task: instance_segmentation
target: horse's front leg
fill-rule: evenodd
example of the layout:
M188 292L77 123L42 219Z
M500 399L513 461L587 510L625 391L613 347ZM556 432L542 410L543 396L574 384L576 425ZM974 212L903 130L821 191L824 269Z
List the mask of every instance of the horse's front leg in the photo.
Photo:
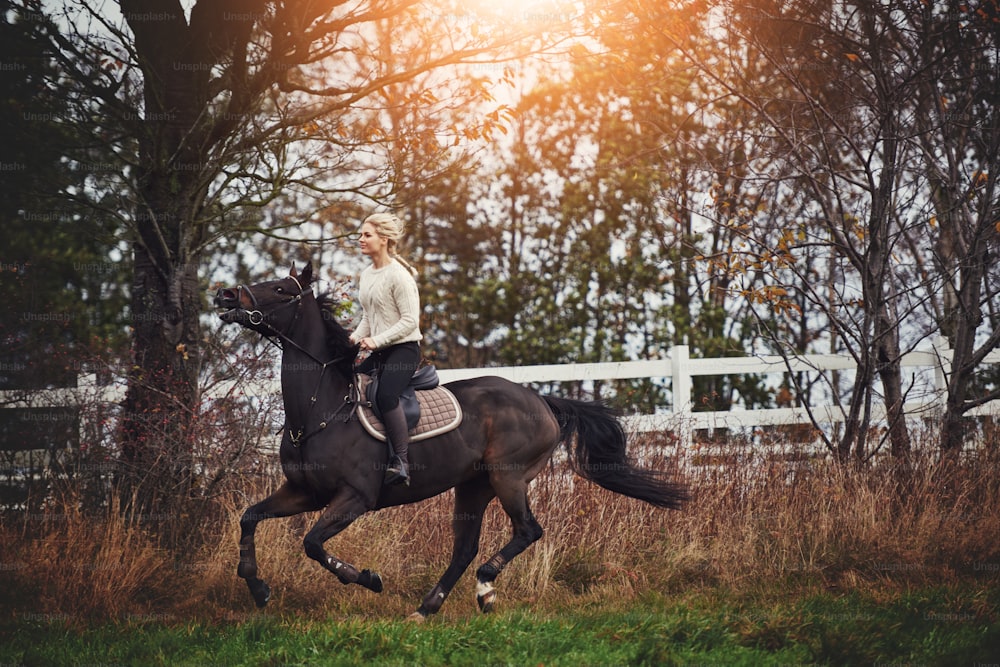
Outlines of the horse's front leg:
M326 552L324 543L345 529L359 517L371 509L351 491L345 491L336 496L323 512L320 518L304 539L304 548L307 555L318 562L326 569L333 573L344 584L356 583L377 593L383 592L382 578L376 573L366 569L360 571L350 564L340 560Z
M323 506L318 504L311 495L286 482L268 497L247 509L240 519L241 534L240 543L240 557L237 574L246 581L257 607L263 608L270 598L270 590L266 583L257 576L258 572L255 547L255 531L258 523L265 519L285 517L319 509Z

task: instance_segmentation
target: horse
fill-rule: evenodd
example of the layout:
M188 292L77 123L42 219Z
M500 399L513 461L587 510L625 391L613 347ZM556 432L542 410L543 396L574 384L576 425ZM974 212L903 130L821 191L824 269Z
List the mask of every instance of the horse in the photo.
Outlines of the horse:
M516 556L542 537L543 530L529 506L528 484L543 470L559 445L565 443L574 472L606 489L664 508L679 509L688 497L685 485L671 482L663 473L634 466L626 454L626 434L614 411L600 403L543 395L522 385L492 375L445 384L461 405L463 419L457 428L410 446L411 485L385 486L382 480L389 456L384 443L371 436L360 426L352 393L356 382L354 368L359 349L331 313L332 297L313 293L313 263L307 262L300 274L293 263L288 277L218 289L213 301L223 322L238 324L267 338L282 348L281 383L285 422L279 452L284 481L274 493L246 509L240 520L238 577L244 579L258 608L265 607L272 593L268 585L258 576L254 533L260 521L323 510L303 542L304 552L345 584L356 584L376 593L383 591L382 577L370 569L361 570L325 551L325 543L366 513L383 508L414 503L454 489L453 548L449 566L409 618L419 622L437 612L478 553L484 511L495 497L513 525L511 539L476 570L476 601L481 612L491 612L496 599L495 579Z

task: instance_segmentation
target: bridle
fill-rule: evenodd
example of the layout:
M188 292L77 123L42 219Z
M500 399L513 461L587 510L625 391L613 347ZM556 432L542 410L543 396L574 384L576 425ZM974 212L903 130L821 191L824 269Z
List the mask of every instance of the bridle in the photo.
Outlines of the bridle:
M259 326L263 324L273 331L278 337L284 340L289 340L285 333L279 331L269 323L264 322L266 315L259 309L259 305L256 297L251 289L244 284L237 285L237 303L242 304L241 294L246 293L251 303L253 310L248 310L239 305L241 311L246 313L249 322L255 326ZM298 288L299 293L283 303L276 311L293 304L300 306L304 295L304 290L298 279L292 275L286 276L293 281ZM292 324L297 320L299 314L298 309L294 318Z
M327 366L344 361L349 355L341 355L330 360L324 362L291 338L288 334L294 327L301 313L301 307L305 292L299 280L293 274L287 277L292 280L299 289L299 293L293 296L267 314L260 310L258 302L251 289L244 284L237 285L237 304L242 303L240 296L244 291L250 300L253 310L249 310L241 306L237 307L246 314L249 321L255 326L264 326L271 331L258 333L279 349L284 350L284 345L290 345L307 356L322 367L325 372ZM280 330L266 320L273 315L283 309L292 305L296 305L296 311L292 320L284 332Z
M261 336L277 348L284 350L284 345L290 345L307 356L320 366L320 375L310 398L309 411L317 404L319 391L328 368L349 358L353 360L354 354L344 354L324 362L288 336L288 331L292 330L301 313L301 307L305 292L299 280L293 274L288 276L299 288L299 293L287 300L270 312L271 316L288 306L296 305L296 312L286 331L281 331L267 321L267 315L259 309L259 304L251 289L243 283L237 286L237 303L242 303L241 295L244 291L250 300L253 311L239 306L240 310L246 313L248 320L255 326L265 326L271 333L259 332ZM338 417L344 408L353 403L354 407L348 413L346 419L350 419L357 407L356 399L350 395L355 391L351 382L348 395L330 418L323 421L310 433L303 435L303 428L294 432L289 429L289 436L293 445L298 448L311 436L326 428L329 421Z

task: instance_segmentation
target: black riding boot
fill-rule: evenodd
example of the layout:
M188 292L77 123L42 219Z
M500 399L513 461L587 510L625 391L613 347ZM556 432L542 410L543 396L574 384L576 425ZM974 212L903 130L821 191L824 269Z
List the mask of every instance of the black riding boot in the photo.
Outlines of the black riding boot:
M409 484L408 450L409 444L409 434L405 416L401 404L383 414L383 422L386 428L386 434L390 450L392 453L386 473L385 484L389 485L402 484Z

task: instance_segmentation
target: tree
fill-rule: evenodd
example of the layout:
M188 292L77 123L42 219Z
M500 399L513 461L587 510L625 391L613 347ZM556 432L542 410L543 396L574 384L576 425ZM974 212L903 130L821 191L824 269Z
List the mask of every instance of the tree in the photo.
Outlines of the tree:
M113 353L125 339L125 325L121 316L125 299L126 265L109 257L108 249L115 246L113 221L73 198L72 194L105 180L107 174L117 168L114 159L94 137L101 132L80 133L66 120L74 114L74 102L55 95L50 83L62 76L37 22L6 6L0 16L0 88L6 92L5 102L0 108L0 260L0 389L28 391L42 387L74 387L81 372L106 374L107 368L91 361L117 362ZM1 495L4 506L40 507L55 475L40 474L47 470L65 472L60 466L71 461L68 450L80 441L81 413L76 406L0 410Z
M0 110L0 209L0 296L5 314L0 319L0 338L4 339L0 384L5 388L28 389L47 386L69 386L82 369L74 355L84 356L93 336L111 343L124 337L121 317L123 266L108 259L107 248L114 245L114 228L99 212L71 200L70 194L98 181L115 168L114 160L90 134L81 135L65 120L73 114L72 102L54 95L49 83L61 75L44 40L39 38L39 26L15 10L0 17L0 80L9 100Z
M897 207L906 190L906 98L912 84L903 63L894 57L898 46L892 8L805 1L791 4L763 2L727 7L727 54L723 60L709 60L689 48L690 61L752 114L761 139L756 148L770 167L760 168L760 157L751 157L775 201L802 201L785 210L808 213L798 220L786 218L780 227L749 225L744 266L763 266L776 284L755 284L743 289L751 299L788 309L787 294L797 293L819 310L834 327L838 341L849 348L859 364L848 398L846 428L834 448L842 458L867 456L874 379L881 381L893 452L903 456L910 448L903 407L904 390L899 363L901 356L900 325L914 295L901 278L897 250L909 232L909 223ZM794 258L807 247L823 244L852 271L844 290L832 303L829 298L837 293L813 285ZM817 226L805 223L811 216Z
M118 196L101 204L127 228L134 270L131 288L132 358L122 429L123 458L132 472L130 485L141 508L162 498L184 496L192 468L183 443L199 402L198 381L203 355L199 317L204 307L198 272L210 249L221 239L258 230L263 206L291 189L321 197L362 191L385 172L358 149L385 141L385 130L365 108L380 109L388 87L447 65L463 62L519 42L532 27L522 23L507 26L484 14L467 23L454 24L455 6L402 0L389 3L236 2L232 0L200 0L188 6L174 0L121 0L121 17L103 13L108 7L85 2L64 4L51 22L40 20L46 8L30 0L15 3L39 23L65 73L58 95L79 101L80 111L73 119L84 129L94 117L115 131L104 140L125 166L115 187L79 195ZM420 58L403 61L385 59L379 46L378 26L391 21L394 41Z
M995 241L991 178L996 159L995 78L997 69L994 4L941 6L903 1L877 4L803 0L792 3L725 4L727 56L719 60L687 47L684 34L671 34L674 43L684 47L691 62L723 92L744 105L762 140L752 158L754 172L784 212L778 225L765 224L760 214L753 218L738 267L765 267L758 275L744 274L744 294L787 321L811 311L816 331L828 322L832 349L842 346L857 359L857 372L846 396L847 427L832 446L842 458L864 458L878 449L869 442L876 379L880 383L892 452L902 458L911 448L903 404L908 390L899 365L903 351L933 333L919 318L930 306L956 343L956 357L963 359L949 379L948 405L942 438L953 449L962 438L957 416L995 395L992 391L969 399L970 382L986 353L997 347L996 337L982 333L983 310L991 301L988 250ZM826 254L830 266L821 282L814 278L819 250ZM777 349L786 349L778 330L768 326ZM939 267L948 283L942 290L931 266Z
M1000 6L994 1L976 3L950 3L926 6L908 18L920 38L906 42L905 56L924 67L913 116L917 131L913 140L921 158L931 211L928 218L933 260L930 271L941 278L933 302L936 322L953 351L940 439L942 449L951 454L961 449L968 435L968 410L1000 397L1000 389L987 390L981 361L1000 346L1000 323L996 309L1000 294L995 258L1000 245L997 174L1000 169L1000 121L997 110L1000 81Z
M524 270L514 276L518 285L534 285L539 318L526 310L517 331L524 332L523 320L535 322L538 335L512 347L520 359L531 354L530 341L538 341L572 360L607 360L663 356L670 342L690 344L699 355L716 356L744 354L752 333L729 297L729 273L700 258L718 255L739 231L726 225L704 226L704 212L695 201L718 181L739 181L731 159L740 148L693 110L703 103L708 92L661 29L671 12L658 3L619 3L602 9L594 16L595 39L574 50L572 76L557 72L523 99L519 107L521 126L509 172L508 210L512 220L524 219L525 235L541 247L528 249ZM697 378L695 409L725 409L739 398L749 407L768 400L757 378ZM644 409L663 401L658 392L649 387L631 394L645 397ZM731 193L716 203L721 210L734 205L742 193ZM560 321L558 341L549 322ZM559 303L558 311L546 312L546 305ZM685 25L697 33L697 20Z

